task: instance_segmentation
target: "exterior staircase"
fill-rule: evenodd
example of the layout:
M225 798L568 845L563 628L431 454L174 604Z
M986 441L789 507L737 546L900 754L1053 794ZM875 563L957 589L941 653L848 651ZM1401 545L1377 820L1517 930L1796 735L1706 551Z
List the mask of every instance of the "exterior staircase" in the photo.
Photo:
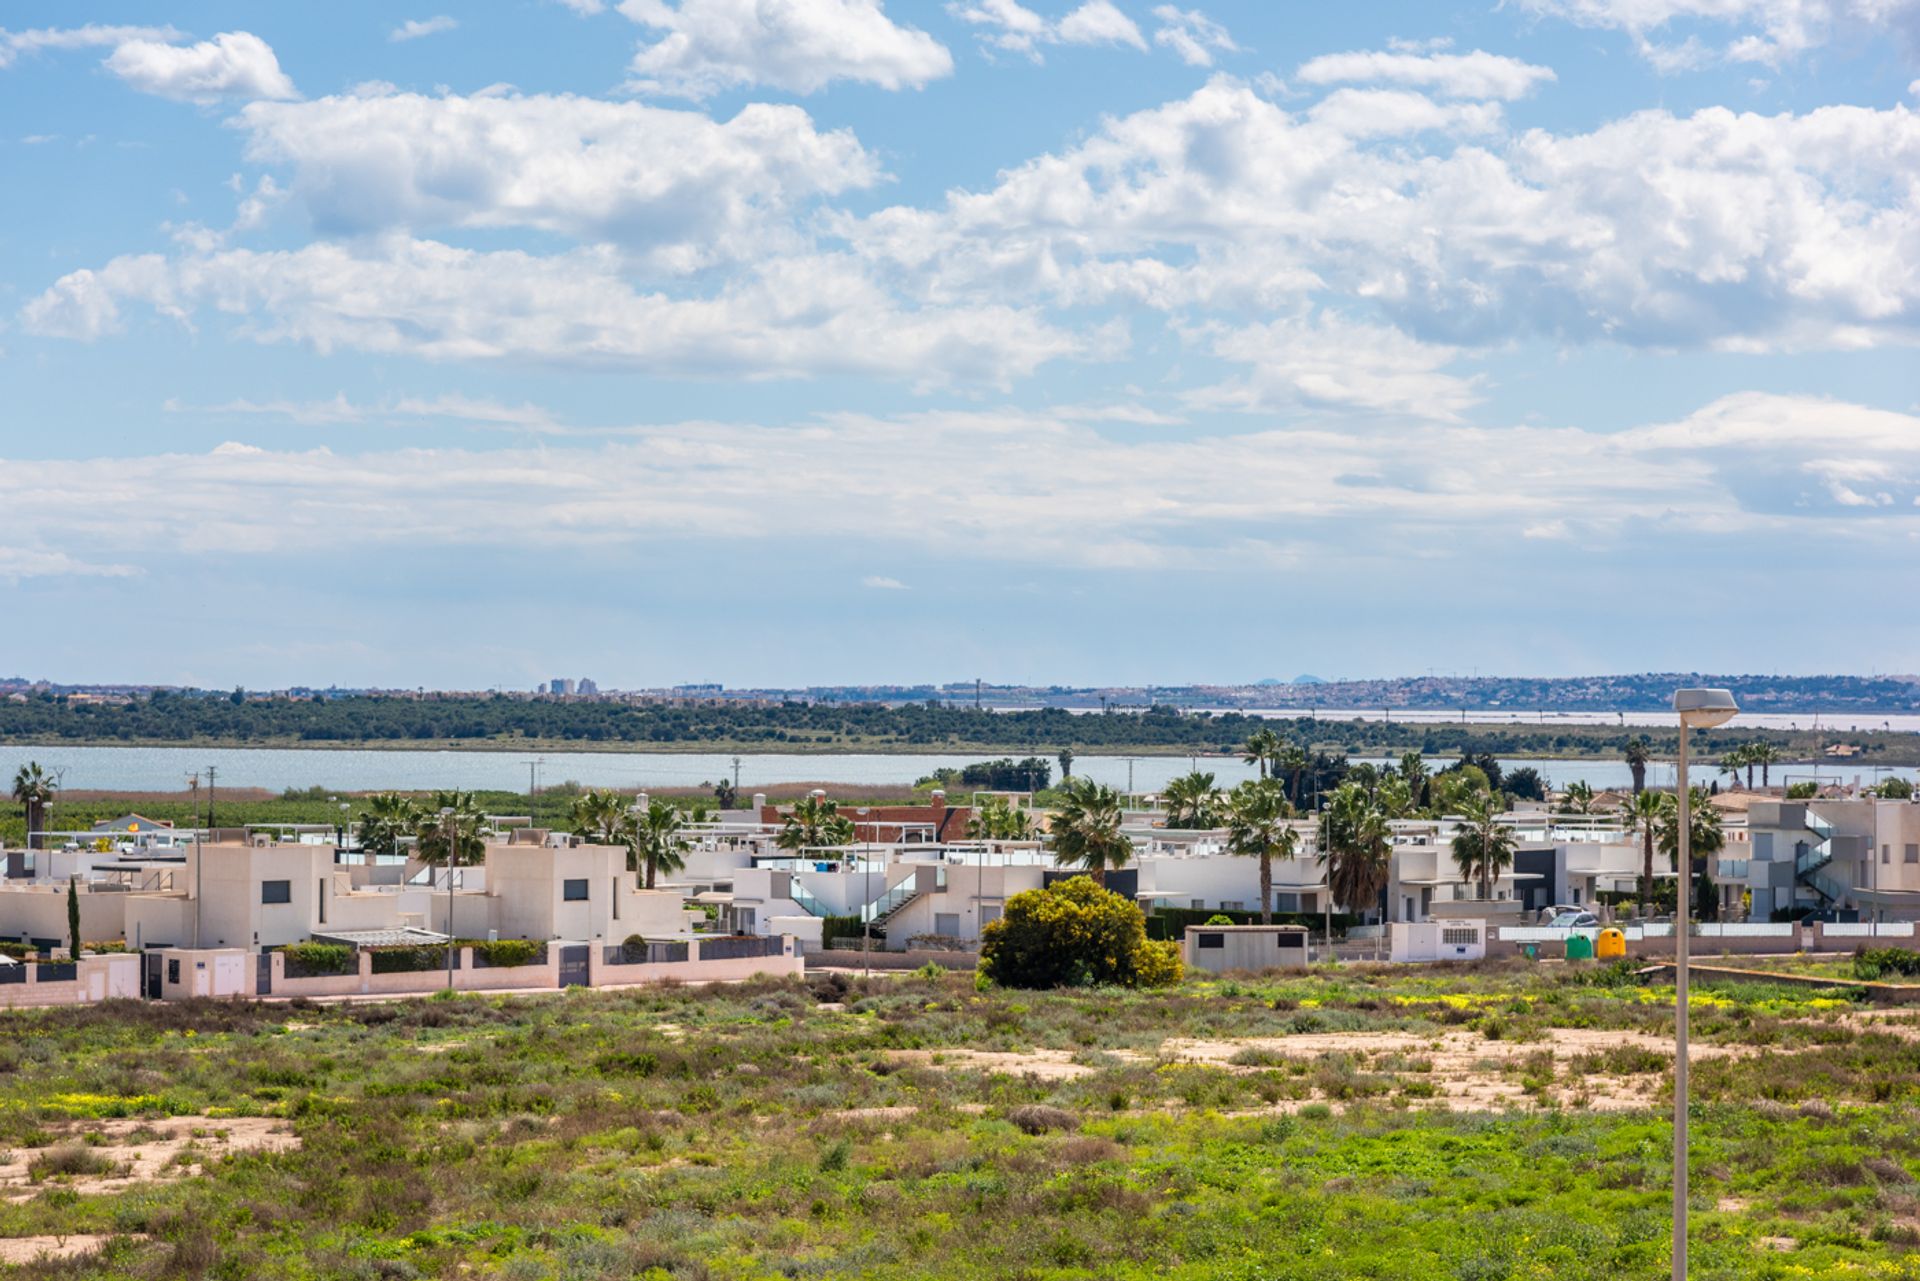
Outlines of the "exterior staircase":
M1846 887L1835 878L1823 874L1823 870L1833 861L1833 827L1809 808L1804 813L1804 822L1807 832L1818 839L1815 844L1799 843L1796 848L1795 880L1809 889L1818 897L1822 906L1830 906L1846 895Z

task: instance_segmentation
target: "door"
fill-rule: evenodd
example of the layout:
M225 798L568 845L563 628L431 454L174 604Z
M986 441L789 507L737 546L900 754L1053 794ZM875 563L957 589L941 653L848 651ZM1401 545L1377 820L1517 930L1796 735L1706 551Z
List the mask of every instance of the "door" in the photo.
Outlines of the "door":
M573 986L587 986L589 982L588 965L589 947L585 945L570 945L559 948L558 982L562 988Z
M265 996L272 993L271 971L272 954L264 951L257 954L256 995Z
M148 1000L159 1000L162 996L163 957L156 951L149 951L143 955L144 971L144 990Z

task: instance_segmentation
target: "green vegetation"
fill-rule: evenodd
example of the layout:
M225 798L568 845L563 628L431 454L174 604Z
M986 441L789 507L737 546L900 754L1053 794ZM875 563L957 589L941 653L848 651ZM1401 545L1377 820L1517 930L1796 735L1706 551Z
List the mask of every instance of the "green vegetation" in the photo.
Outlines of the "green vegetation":
M9 1012L0 1046L0 1141L31 1174L0 1207L0 1235L119 1234L93 1257L20 1266L22 1278L468 1278L485 1281L579 1278L855 1278L1379 1281L1383 1278L1608 1280L1664 1274L1666 1252L1670 990L1642 990L1625 967L1345 968L1300 976L1193 981L1162 990L977 991L965 975L865 979L844 975L706 988L289 1008L229 1001ZM1718 1280L1920 1278L1914 1223L1920 1166L1920 1046L1910 1014L1872 1020L1829 994L1755 985L1695 993L1694 1276ZM190 1125L203 1171L79 1193L120 1164L114 1134ZM1477 1045L1482 1078L1505 1102L1452 1112L1453 1070L1425 1045ZM297 1148L218 1155L218 1134L257 1117L291 1127ZM1633 1107L1584 1106L1605 1081L1634 1083ZM1223 1047L1206 1060L1165 1052L1169 1037Z
M1483 753L1507 756L1618 758L1639 738L1654 757L1669 758L1677 751L1677 731L1562 725L1480 725L1267 718L1157 706L1141 711L1077 714L1058 708L999 713L940 704L790 703L761 706L729 702L666 704L533 700L503 696L427 698L358 696L324 699L232 700L163 693L125 704L74 703L56 695L0 704L0 740L18 743L184 744L252 746L350 746L595 749L600 750L814 752L832 751L1001 752L1034 759L1009 761L1017 777L991 786L1030 790L1048 755L1127 752L1252 754L1289 783L1289 799L1301 805L1302 751L1376 755L1415 751L1434 758ZM1754 742L1773 745L1780 761L1814 759L1834 737L1830 732L1744 729L1734 725L1694 737L1694 748L1705 760ZM1846 733L1863 751L1855 760L1870 764L1920 764L1920 736L1886 730ZM1275 734L1283 745L1271 754L1246 749L1263 730Z
M287 977L329 977L357 972L356 951L348 945L310 942L289 945L281 949Z
M1018 893L1006 902L1003 916L984 929L978 970L985 980L1016 988L1051 988L1075 986L1161 987L1180 981L1182 969L1176 943L1148 941L1142 912L1132 901L1102 888L1092 878L1075 876L1041 889Z

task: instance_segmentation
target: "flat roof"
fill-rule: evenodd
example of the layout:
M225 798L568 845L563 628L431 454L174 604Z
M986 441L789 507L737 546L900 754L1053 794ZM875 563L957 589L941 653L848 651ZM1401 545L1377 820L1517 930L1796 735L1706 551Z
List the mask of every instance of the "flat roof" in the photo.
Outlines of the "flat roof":
M312 937L320 941L344 944L358 948L365 948L400 945L425 945L444 944L449 940L446 934L408 926L386 929L330 931L315 932Z

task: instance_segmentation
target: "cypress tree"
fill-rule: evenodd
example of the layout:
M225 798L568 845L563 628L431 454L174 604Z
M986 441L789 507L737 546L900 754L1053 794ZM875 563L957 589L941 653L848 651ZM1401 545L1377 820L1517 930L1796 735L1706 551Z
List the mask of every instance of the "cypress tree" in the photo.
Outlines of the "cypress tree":
M81 947L81 937L80 910L77 892L77 877L70 877L67 905L67 910L70 940L70 957L76 962L80 959Z

